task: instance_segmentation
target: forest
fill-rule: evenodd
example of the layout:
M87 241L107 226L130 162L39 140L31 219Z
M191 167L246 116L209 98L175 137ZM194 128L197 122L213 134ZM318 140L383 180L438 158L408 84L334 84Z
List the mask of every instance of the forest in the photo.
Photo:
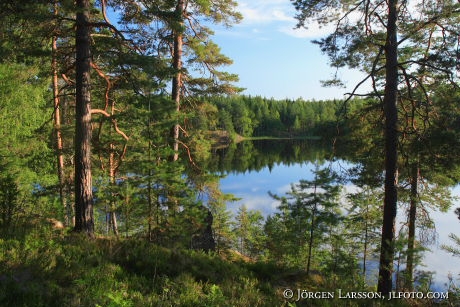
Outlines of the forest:
M308 29L309 21L335 26L333 33L315 42L336 69L347 67L362 71L366 77L342 100L277 99L242 94L243 89L235 85L239 77L225 70L232 62L213 41L213 25L223 25L228 31L242 19L236 0L29 0L19 1L1 0L0 11L0 306L451 306L460 304L457 269L441 293L432 287L432 273L423 269L423 254L436 238L436 226L430 213L452 211L458 203L451 190L460 183L460 39L460 3L452 1L331 1L291 0L299 27ZM280 165L308 163L314 165L311 178L292 183L287 193L268 192L277 207L268 216L243 204L233 213L229 208L239 197L222 191L219 181L228 174L252 172ZM460 224L451 225L450 245L441 246L453 257L460 257L460 238L455 232ZM373 90L362 95L359 90L363 82L370 82ZM336 78L324 82L324 86L340 86L343 81ZM368 279L372 264L378 271L377 281ZM339 172L329 166L338 161L348 166ZM397 219L405 221L399 229L395 227Z

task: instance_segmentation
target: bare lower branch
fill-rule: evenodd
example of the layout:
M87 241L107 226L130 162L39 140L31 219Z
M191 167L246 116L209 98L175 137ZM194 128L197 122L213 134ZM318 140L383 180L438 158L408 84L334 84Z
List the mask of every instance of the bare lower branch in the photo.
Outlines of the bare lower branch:
M192 157L190 149L186 144L179 140L174 140L183 146L187 151L189 159L189 161L194 167L199 168L194 162Z
M110 118L112 122L114 128L116 132L122 136L125 140L129 140L129 137L122 131L118 128L118 126L117 121L113 118L114 117L107 112L107 111L100 109L91 109L91 114L101 114L108 118Z

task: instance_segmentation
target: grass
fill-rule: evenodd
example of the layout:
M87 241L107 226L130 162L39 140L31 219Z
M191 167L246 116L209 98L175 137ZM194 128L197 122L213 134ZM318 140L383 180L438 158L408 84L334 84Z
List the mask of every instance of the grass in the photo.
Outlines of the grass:
M318 272L309 276L302 270L284 267L271 263L246 261L237 257L223 257L219 255L183 249L168 249L148 242L143 239L117 239L100 237L91 241L83 236L55 231L31 232L21 237L0 239L0 306L96 306L123 307L146 306L297 306L429 306L435 304L427 301L413 301L349 300L336 298L330 299L304 299L296 301L298 289L315 292L328 291L371 291L376 290L356 285L352 277L343 279L325 275ZM288 301L282 295L287 288L294 290L294 297Z

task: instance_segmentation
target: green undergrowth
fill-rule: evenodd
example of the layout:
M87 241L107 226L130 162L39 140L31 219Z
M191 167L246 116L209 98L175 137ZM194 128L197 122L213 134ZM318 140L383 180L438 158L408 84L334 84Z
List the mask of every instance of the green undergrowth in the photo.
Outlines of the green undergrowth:
M146 306L326 306L415 306L400 300L397 305L373 300L364 301L331 299L304 299L296 301L298 289L314 292L329 291L370 291L370 288L359 287L349 279L332 278L319 272L307 276L304 271L286 268L274 264L261 262L249 262L229 253L225 256L183 249L169 249L150 243L143 239L119 239L99 238L90 240L83 236L52 231L45 234L34 232L18 237L0 239L0 306L102 306L117 307ZM294 297L288 300L283 297L285 289L293 289Z
M267 281L258 278L256 273L243 265L226 260L217 255L188 250L174 250L163 248L142 239L132 239L120 240L100 238L92 240L74 234L67 236L52 235L45 237L30 235L20 239L0 239L0 306L166 306L281 306L283 302L274 289Z

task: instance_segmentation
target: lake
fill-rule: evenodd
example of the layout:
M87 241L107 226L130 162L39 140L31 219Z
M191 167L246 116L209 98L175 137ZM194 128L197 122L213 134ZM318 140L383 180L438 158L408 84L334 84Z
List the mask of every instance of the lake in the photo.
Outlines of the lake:
M328 166L339 172L350 167L352 164L342 160L331 162L327 159L328 151L323 145L309 141L304 144L300 141L294 143L279 141L264 141L262 142L245 142L232 149L221 149L225 152L219 152L221 160L233 160L225 162L221 161L218 164L226 168L219 171L227 176L221 180L221 188L223 192L232 194L242 200L226 204L229 210L235 213L240 205L245 204L248 209L261 211L265 217L275 212L279 203L268 195L269 191L280 196L289 191L292 183L296 183L301 179L313 180L312 170L316 162ZM460 223L453 211L460 206L458 199L447 213L435 212L431 211L430 214L435 223L437 238L436 243L428 246L431 250L424 253L423 267L417 267L416 270L431 271L435 272L433 276L433 290L441 290L446 289L448 281L448 274L452 275L457 283L460 271L460 258L454 257L439 247L443 244L452 245L448 237L451 232L459 233ZM403 210L399 209L397 227L401 224L405 214ZM349 191L357 190L352 184L346 184L345 189ZM454 195L460 195L460 187L452 189ZM373 273L376 277L377 273L375 269ZM286 159L282 160L285 154ZM236 165L232 169L231 165Z

